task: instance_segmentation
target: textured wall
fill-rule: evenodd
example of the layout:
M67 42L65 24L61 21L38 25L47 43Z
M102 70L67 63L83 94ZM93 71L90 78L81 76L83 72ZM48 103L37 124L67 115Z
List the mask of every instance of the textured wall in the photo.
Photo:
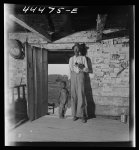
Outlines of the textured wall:
M115 116L120 114L125 107L128 113L129 99L129 39L127 38L117 38L115 39L105 40L105 41L91 45L88 45L89 49L88 50L88 56L91 60L92 62L93 74L90 74L91 83L93 98L96 105L96 114L113 115Z
M23 60L15 59L9 54L8 55L8 86L9 94L8 92L9 96L9 101L11 102L13 97L12 88L13 87L20 84L20 83L23 84L27 84L27 80L26 71L27 71L25 58ZM14 90L14 99L17 99L17 90ZM27 94L27 89L26 92ZM22 79L22 83L21 81Z

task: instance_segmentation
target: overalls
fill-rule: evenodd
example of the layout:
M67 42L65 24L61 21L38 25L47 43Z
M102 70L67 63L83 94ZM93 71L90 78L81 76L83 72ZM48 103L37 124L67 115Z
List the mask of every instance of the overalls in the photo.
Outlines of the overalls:
M81 72L77 73L73 71L71 71L71 101L72 115L73 117L77 117L81 118L86 117L87 113L86 112L86 107L87 105L85 95L85 88L84 90L85 82L85 76L84 72Z

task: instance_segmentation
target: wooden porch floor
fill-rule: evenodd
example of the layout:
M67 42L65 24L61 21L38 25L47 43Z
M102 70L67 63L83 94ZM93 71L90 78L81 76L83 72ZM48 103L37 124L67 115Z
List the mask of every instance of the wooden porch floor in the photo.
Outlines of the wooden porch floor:
M115 141L129 141L129 126L130 125L121 123L119 120L106 119L102 118L95 118L87 120L87 123L82 123L81 120L74 121L73 122L71 117L68 117L64 119L59 119L58 116L52 115L53 116L49 115L48 116L44 116L32 122L29 121L16 128L9 132L7 136L8 136L9 142L53 142L51 141L63 142L67 141L68 142L101 142L110 141L108 142Z

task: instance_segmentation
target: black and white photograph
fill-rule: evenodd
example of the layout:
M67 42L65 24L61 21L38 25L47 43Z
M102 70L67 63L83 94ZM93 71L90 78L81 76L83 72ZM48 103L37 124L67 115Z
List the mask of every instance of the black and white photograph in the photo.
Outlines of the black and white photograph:
M135 5L105 5L75 6L62 6L40 5L12 4L4 3L4 83L5 87L4 91L5 131L5 146L41 145L43 143L52 145L61 143L68 144L72 143L80 145L88 143L99 147L108 146L112 143L114 147L122 146L125 147L136 147L135 130L135 63L134 57L135 49Z

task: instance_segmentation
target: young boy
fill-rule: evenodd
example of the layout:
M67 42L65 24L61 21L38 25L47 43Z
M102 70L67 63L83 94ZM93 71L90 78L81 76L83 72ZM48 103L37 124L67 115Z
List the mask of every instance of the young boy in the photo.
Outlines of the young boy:
M69 93L66 87L66 82L65 81L61 81L61 89L59 99L59 118L63 119L65 114L68 101L68 97Z

